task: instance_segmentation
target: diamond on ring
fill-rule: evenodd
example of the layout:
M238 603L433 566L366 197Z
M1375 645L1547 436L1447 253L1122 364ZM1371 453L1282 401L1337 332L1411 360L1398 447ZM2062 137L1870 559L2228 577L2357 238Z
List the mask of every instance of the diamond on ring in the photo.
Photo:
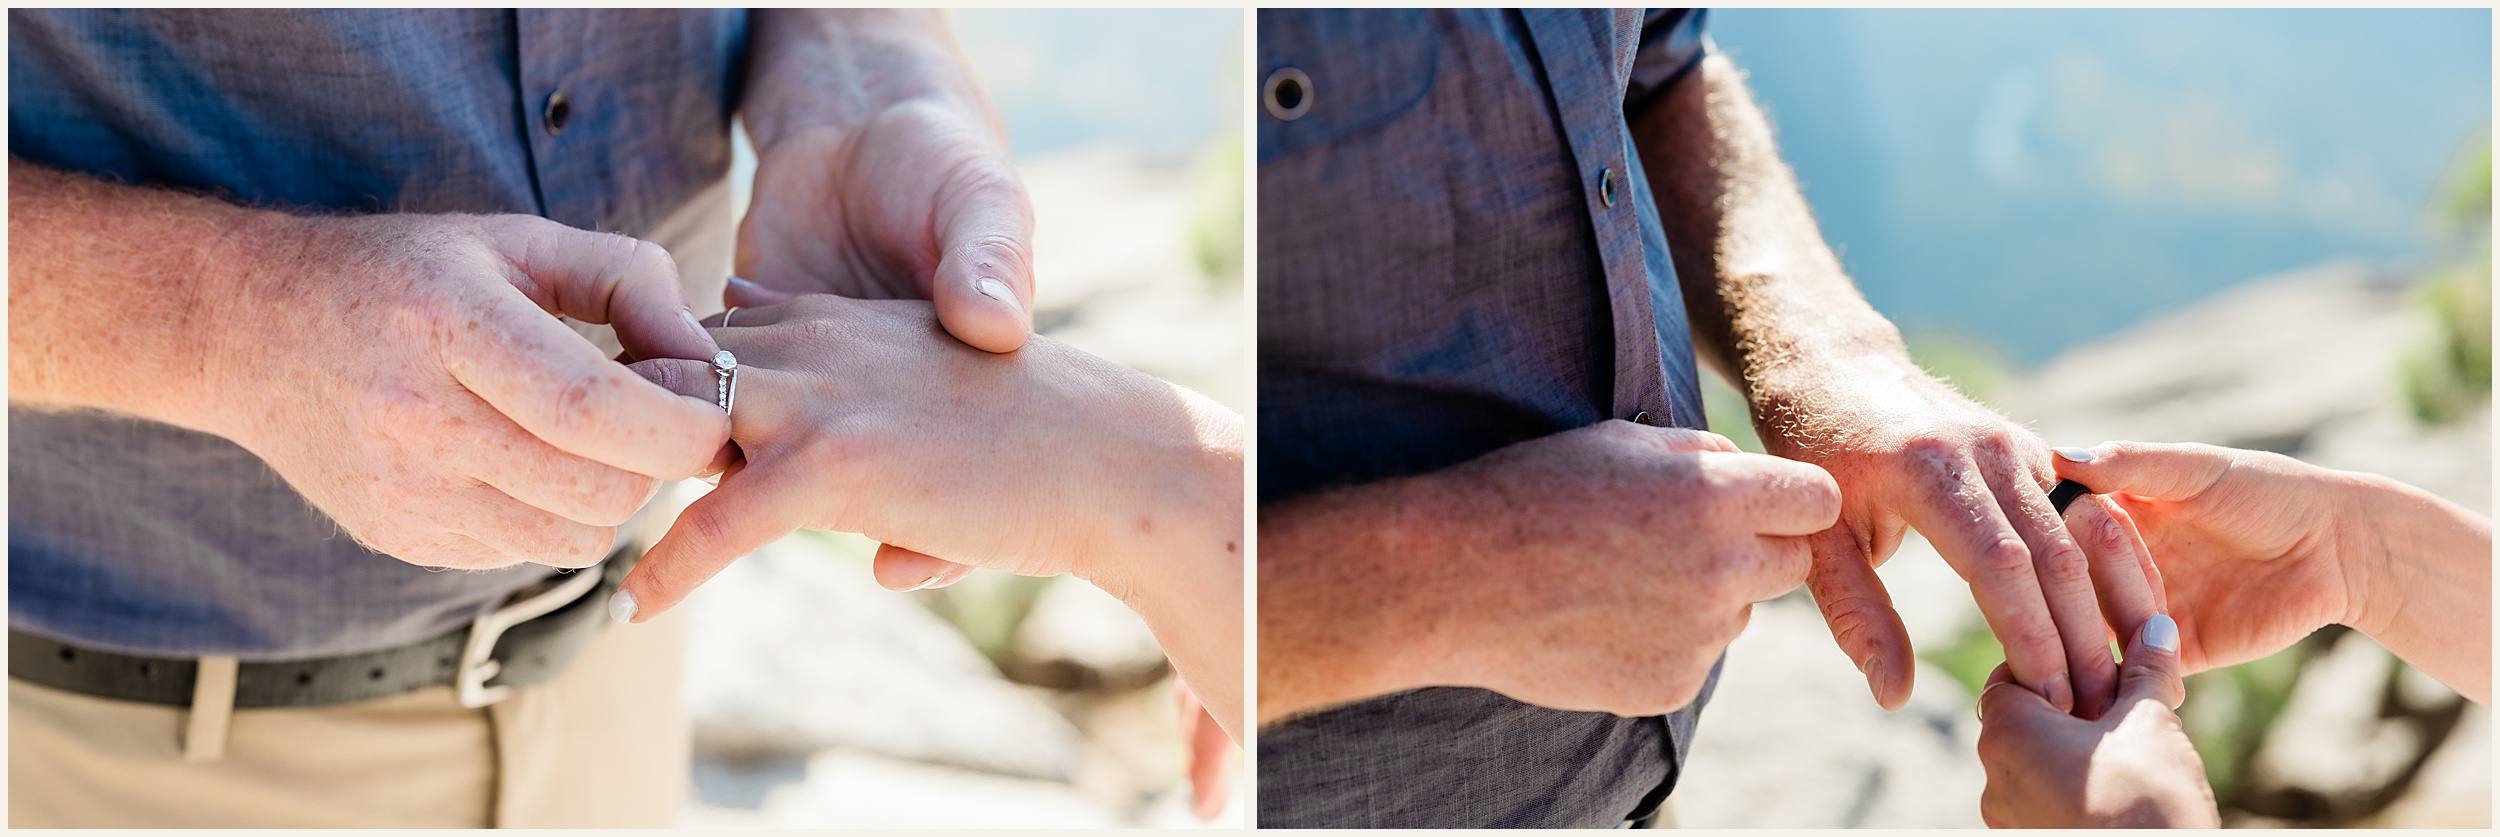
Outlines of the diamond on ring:
M716 402L725 413L729 413L733 407L736 388L736 373L739 367L738 360L732 352L720 349L711 359L717 379Z

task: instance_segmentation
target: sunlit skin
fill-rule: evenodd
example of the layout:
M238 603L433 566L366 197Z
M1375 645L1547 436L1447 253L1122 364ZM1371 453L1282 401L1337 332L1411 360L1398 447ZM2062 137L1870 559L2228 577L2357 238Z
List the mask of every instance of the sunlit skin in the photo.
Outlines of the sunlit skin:
M1967 582L1989 627L2004 645L2015 681L2086 715L2105 704L2117 674L2095 603L2086 559L2046 500L2053 483L2047 446L2031 432L1960 395L1912 364L1895 328L1868 306L1827 246L1736 66L1715 54L1632 125L1655 194L1684 291L1698 354L1744 392L1767 452L1824 467L1842 488L1840 522L1814 538L1815 566L1807 582L1841 649L1858 664L1879 704L1896 709L1909 697L1915 665L1909 638L1874 570L1896 550L1907 527L1916 527Z
M2082 451L2091 461L2056 460L2059 473L2107 494L2105 499L2142 534L2142 547L2159 568L2171 611L2183 628L2182 660L2190 673L2264 657L2330 623L2351 626L2465 696L2482 703L2490 700L2490 520L2426 492L2376 475L2329 470L2277 454L2206 446L2113 442Z
M2096 723L2035 711L2036 697L1983 693L1980 754L1990 780L1982 811L1992 826L2212 826L2217 818L2199 759L2174 714L2178 678L2189 672L2251 660L2282 650L2327 623L2348 624L2477 703L2490 697L2490 520L2422 491L2381 477L2319 468L2281 455L2200 445L2115 442L2088 448L2058 448L2057 472L2106 494L2078 502L2068 513L2093 558L2112 630L2121 635L2154 610L2166 609L2177 622L2178 654L2146 654L2164 687L2136 690L2138 660L2132 650L2116 707Z
M1981 694L1982 733L1977 748L1988 779L1981 798L1982 819L1991 827L2035 828L2040 827L2219 827L2219 816L2199 758L2174 711L2185 699L2177 654L2148 645L2139 638L2131 645L2118 682L2114 705L2096 719L2082 719L2061 711L2027 690L2011 687L2009 671L2000 665Z
M1073 573L1122 599L1145 619L1181 674L1219 720L1241 717L1243 428L1240 416L1195 393L1037 336L1013 353L995 354L965 346L942 330L929 303L810 295L736 312L733 325L713 332L739 362L732 453L718 488L690 505L623 583L640 620L670 609L720 569L756 548L801 528L860 533L880 542L876 575L889 588L906 589L975 567L1033 576ZM711 398L718 390L709 363L650 359L633 368L684 396Z
M1809 562L1805 535L1830 526L1840 498L1829 477L1812 466L1743 451L1716 433L1610 421L1509 446L1451 469L1296 498L1261 509L1259 720L1262 725L1356 699L1424 685L1474 686L1542 706L1634 716L1661 714L1685 705L1698 693L1714 659L1746 624L1752 605L1801 584ZM1320 601L1334 604L1326 619L1282 617ZM1376 556L1429 556L1429 560L1383 561Z
M1837 514L1803 538L1813 561L1804 576L1844 652L1859 666L1879 704L1897 708L1909 697L1914 666L1908 637L1874 569L1897 548L1908 525L1918 527L1967 581L1984 616L2006 647L2016 681L2086 715L2106 706L2117 677L2086 558L2046 500L2054 481L2047 446L2027 430L1968 400L1913 365L1893 326L1867 305L1826 245L1735 65L1714 54L1635 117L1631 126L1683 286L1697 354L1743 388L1769 453L1814 467L1839 489ZM1727 556L1759 535L1743 522L1666 531L1642 549L1582 556L1585 595L1528 597L1549 609L1530 613L1517 603L1471 615L1445 603L1495 598L1516 578L1431 572L1462 528L1510 532L1519 556L1533 553L1537 534L1565 537L1575 525L1611 532L1611 504L1561 510L1530 502L1451 513L1463 491L1332 491L1323 502L1274 504L1260 512L1261 723L1341 702L1437 683L1510 684L1512 698L1564 708L1670 709L1704 675L1757 591L1692 584L1693 566L1654 546L1668 541ZM1708 502L1704 483L1659 478L1633 486L1648 524ZM1550 625L1568 620L1693 643L1672 655L1649 643L1549 630L1499 631L1504 624ZM1656 575L1714 591L1714 597L1679 608L1621 593ZM1398 664L1381 649L1448 647L1438 668ZM1555 661L1619 654L1613 666L1590 665L1580 683L1564 684ZM1369 614L1370 630L1340 626L1348 613ZM1785 565L1767 564L1752 575L1781 579ZM1563 525L1536 517L1563 514Z
M629 352L651 356L708 353L713 341L686 313L675 265L659 247L627 237L583 232L529 216L394 215L306 218L64 174L12 158L10 165L10 399L15 408L107 410L217 435L250 450L357 541L387 555L425 566L483 569L528 562L570 567L594 564L609 552L615 530L669 479L691 476L708 462L729 428L709 403L675 396L619 366L556 317L611 324Z

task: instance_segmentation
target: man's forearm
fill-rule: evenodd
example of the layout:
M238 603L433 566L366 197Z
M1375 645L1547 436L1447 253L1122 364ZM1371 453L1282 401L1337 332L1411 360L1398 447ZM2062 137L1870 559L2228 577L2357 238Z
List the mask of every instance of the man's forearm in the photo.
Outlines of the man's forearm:
M1791 385L1790 374L1867 360L1897 373L1912 369L1897 330L1865 301L1823 238L1791 172L1779 156L1770 126L1744 84L1741 72L1723 55L1711 54L1631 124L1685 293L1698 353L1746 391L1759 409Z
M1004 134L1001 125L954 40L944 13L931 10L813 9L770 9L754 11L747 87L741 107L756 148L768 148L789 133L816 127L848 128L895 104L915 99L936 99L973 113Z
M9 162L9 363L11 404L20 406L106 409L217 433L215 418L202 409L218 388L213 366L223 350L217 346L218 324L231 315L227 293L241 272L236 254L254 247L284 217L174 192L115 185L14 159Z
M1385 618L1400 609L1388 601L1410 590L1415 580L1401 572L1407 555L1419 554L1417 517L1417 477L1385 481L1293 499L1262 508L1259 515L1258 600L1259 645L1257 723L1262 726L1319 709L1422 685L1408 670L1405 635L1436 630L1433 625Z

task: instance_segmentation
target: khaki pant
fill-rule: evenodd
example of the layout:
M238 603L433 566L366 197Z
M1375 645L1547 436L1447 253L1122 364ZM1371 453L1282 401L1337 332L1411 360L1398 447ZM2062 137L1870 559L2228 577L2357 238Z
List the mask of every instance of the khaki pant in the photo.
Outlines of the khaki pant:
M689 736L678 705L682 639L676 618L668 614L643 625L606 627L562 675L484 709L464 709L448 685L370 701L305 708L233 710L221 760L186 762L181 748L188 709L101 699L10 680L8 703L8 827L665 827L673 824L688 783Z

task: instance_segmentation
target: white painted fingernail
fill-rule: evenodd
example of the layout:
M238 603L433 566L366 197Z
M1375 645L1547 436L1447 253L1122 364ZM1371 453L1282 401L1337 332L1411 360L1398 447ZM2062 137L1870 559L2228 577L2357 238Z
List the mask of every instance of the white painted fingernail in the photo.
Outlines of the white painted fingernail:
M983 277L976 281L976 289L983 295L1016 309L1021 310L1022 306L1009 287L1003 282L994 278Z
M2089 450L2084 448L2070 447L2056 447L2051 449L2059 456L2070 461L2080 463L2088 463L2094 461L2095 455Z
M637 600L630 591L619 589L610 599L607 605L608 614L615 623L630 624L638 613L639 608Z
M2157 614L2148 620L2141 629L2143 644L2171 653L2176 653L2180 643L2180 637L2177 625L2171 617L2163 614Z

